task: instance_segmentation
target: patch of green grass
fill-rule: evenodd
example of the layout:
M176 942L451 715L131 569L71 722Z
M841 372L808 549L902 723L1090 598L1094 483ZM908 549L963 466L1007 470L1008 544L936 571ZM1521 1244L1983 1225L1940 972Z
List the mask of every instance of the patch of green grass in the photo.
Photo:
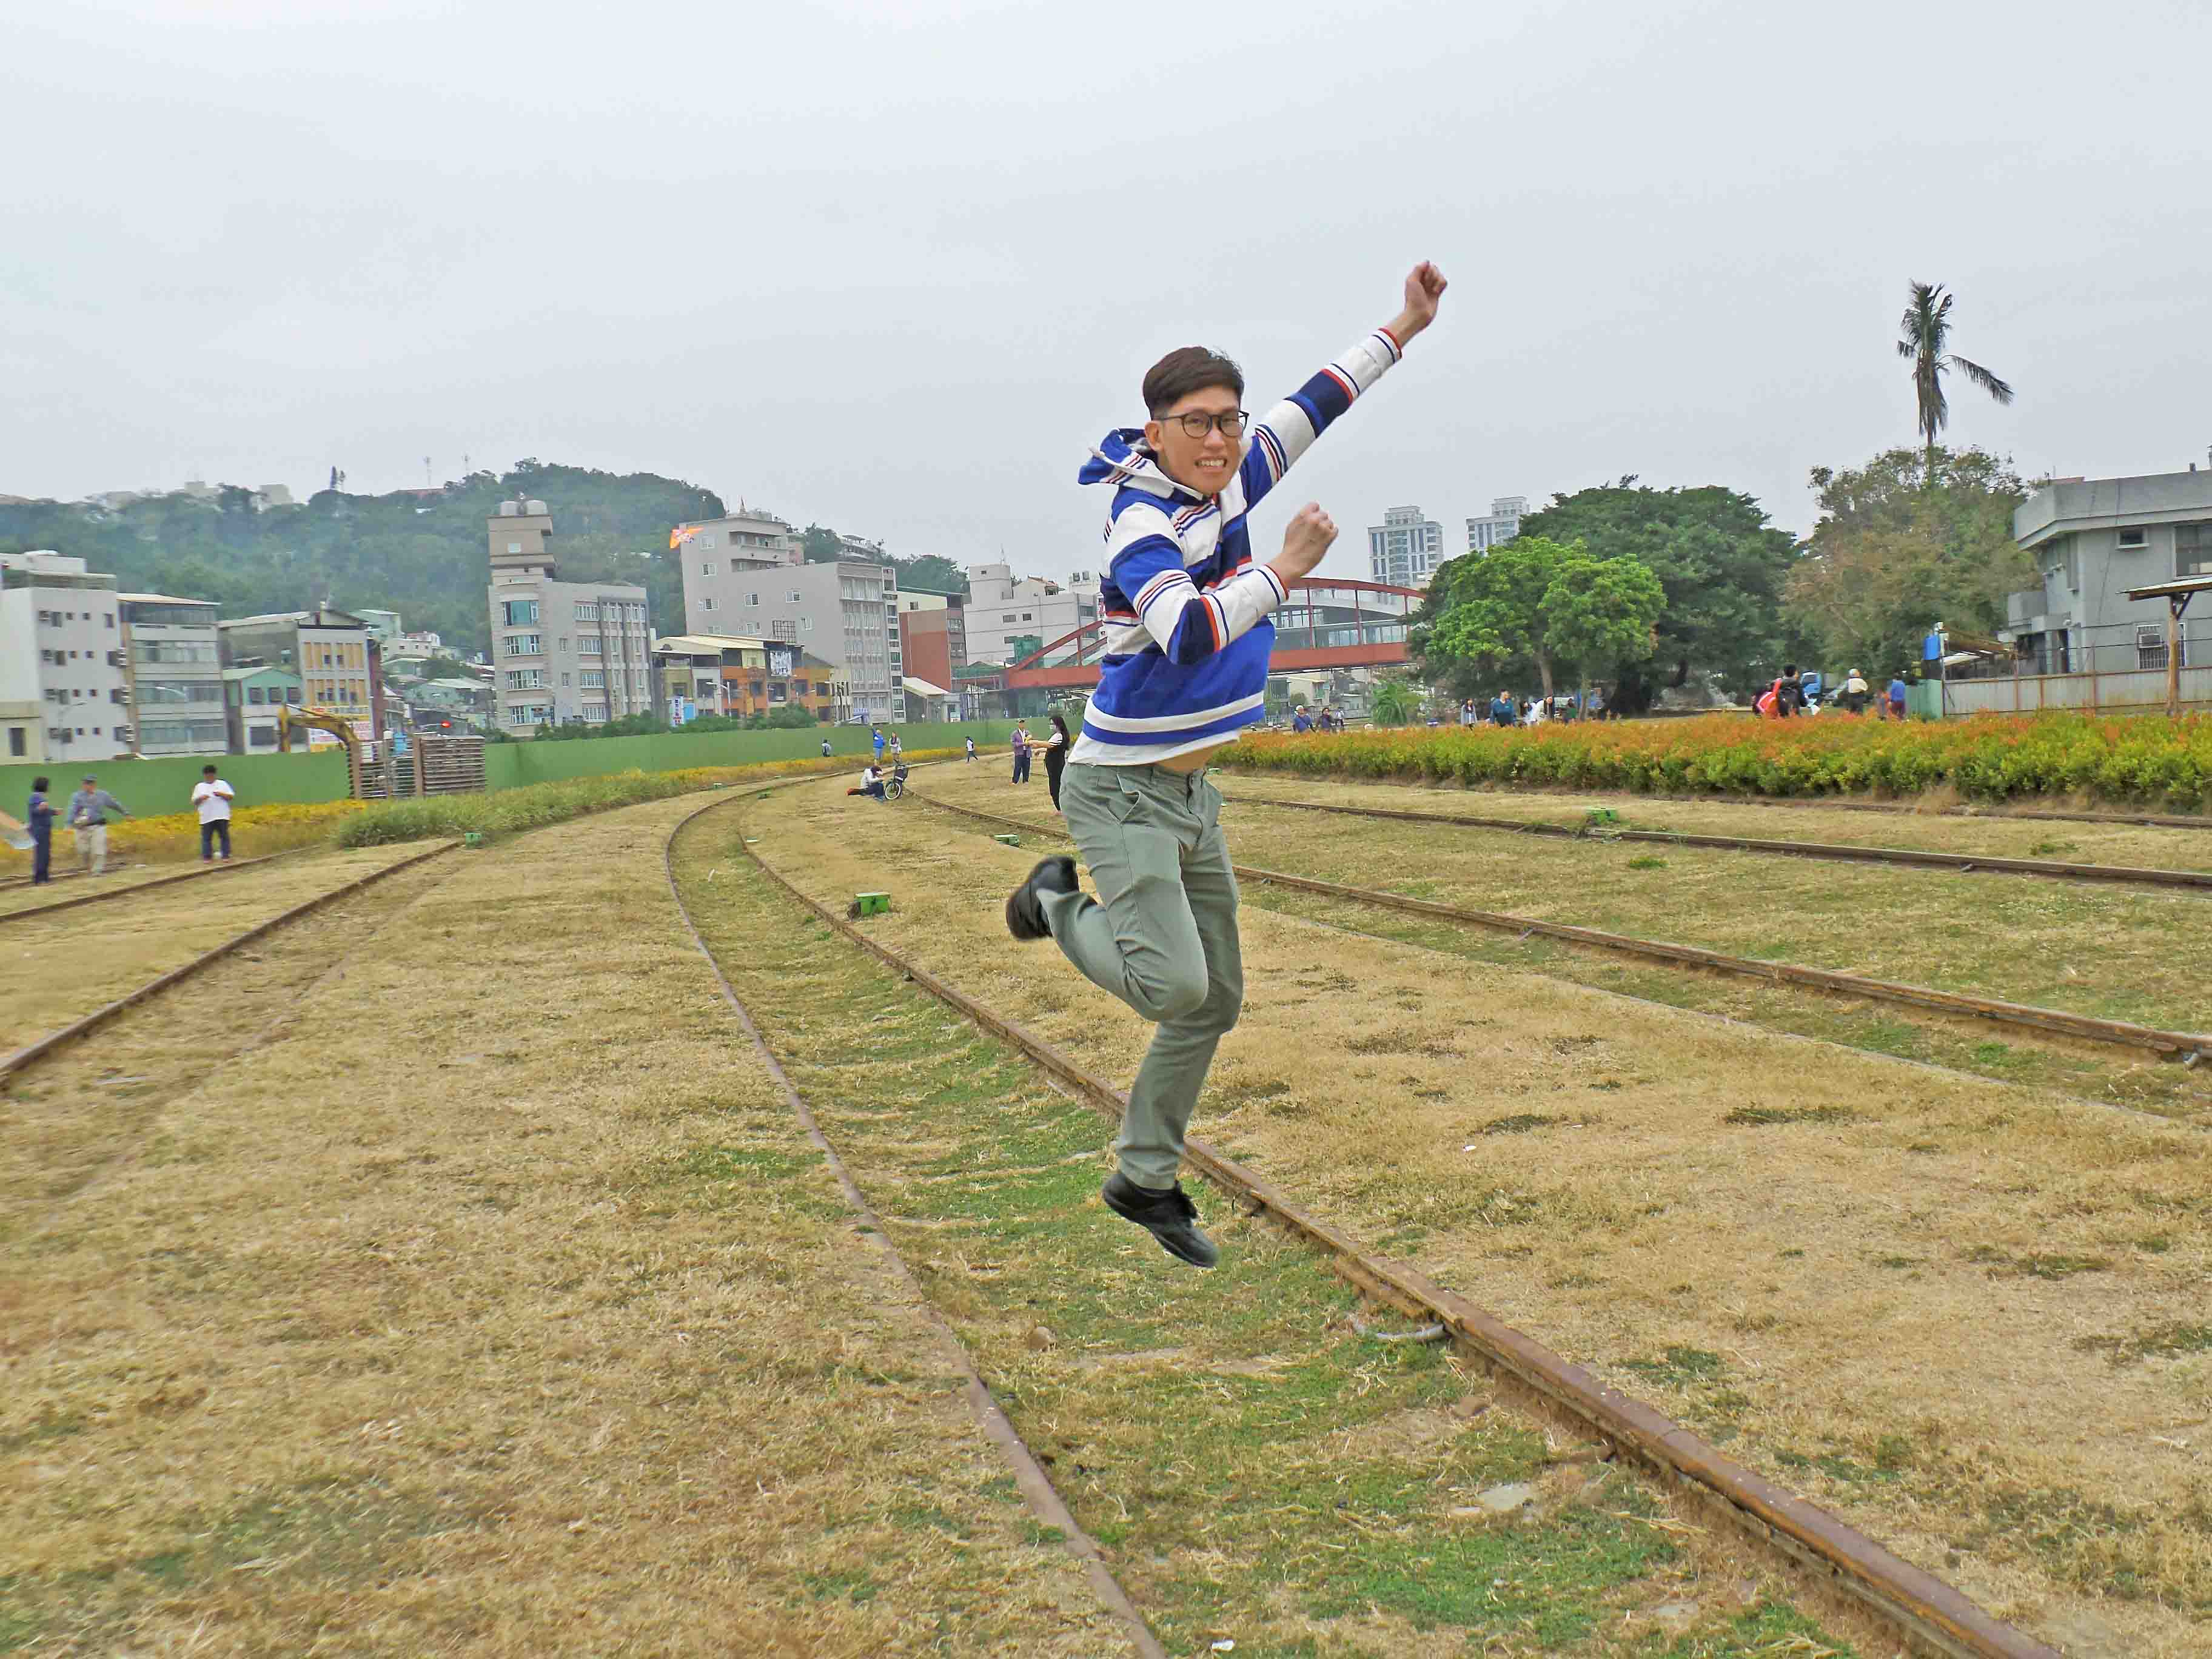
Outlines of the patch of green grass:
M1660 1383L1683 1388L1719 1377L1726 1369L1721 1355L1691 1346L1668 1346L1661 1358L1622 1361L1622 1369L1636 1371Z
M2141 1362L2149 1358L2178 1358L2191 1354L2212 1352L2212 1324L2195 1324L2181 1322L2168 1322L2124 1336L2092 1336L2077 1339L2072 1346L2079 1352L2106 1352L2116 1366Z
M1784 1604L1766 1601L1736 1615L1721 1628L1686 1632L1669 1640L1663 1632L1652 1632L1635 1650L1636 1659L1781 1659L1782 1656L1802 1655L1803 1659L1856 1659L1856 1650L1828 1636L1819 1626Z
M1835 1480L1854 1483L1888 1482L1898 1478L1898 1470L1860 1464L1835 1454L1808 1455L1778 1447L1773 1454L1778 1464L1794 1471L1817 1469Z
M841 1570L834 1572L804 1574L801 1580L816 1601L847 1601L853 1605L865 1605L875 1598L879 1588L866 1570Z
M1439 1652L1500 1638L1566 1650L1600 1631L1675 1552L1646 1490L1612 1468L1539 1520L1500 1526L1452 1516L1492 1485L1541 1476L1547 1447L1538 1428L1488 1404L1480 1377L1437 1346L1368 1344L1345 1329L1356 1296L1302 1244L1240 1218L1222 1195L1190 1182L1203 1218L1224 1246L1222 1265L1200 1279L1097 1203L1098 1158L1111 1126L1046 1087L1025 1059L954 1024L921 994L857 953L823 953L757 876L725 871L708 897L700 881L699 921L825 1131L902 1243L929 1300L954 1327L1084 1528L1115 1554L1117 1573L1170 1651L1198 1651L1224 1633L1265 1653L1334 1652L1305 1622L1382 1612L1436 1632ZM1463 1224L1589 1225L1542 1194L1492 1188L1417 1194L1385 1177L1394 1237ZM1699 1378L1717 1374L1718 1357L1684 1348L1668 1359ZM1291 1088L1263 1081L1244 1086L1262 1104ZM829 1005L836 1021L806 1021L782 1012ZM1054 1341L1033 1351L1023 1339L1041 1324ZM1015 1501L1009 1477L983 1489Z
M1668 862L1664 858L1650 855L1645 855L1632 859L1627 861L1626 868L1639 871L1667 868Z
M1725 1115L1723 1121L1731 1125L1763 1126L1844 1122L1855 1121L1856 1115L1847 1108L1824 1106L1804 1109L1748 1107L1736 1109Z
M2112 1264L2108 1257L2033 1252L2016 1257L1994 1245L1978 1244L1964 1252L1964 1259L1972 1264L1990 1267L1992 1277L2023 1276L2056 1281L2085 1273L2108 1270Z
M1499 1135L1525 1133L1561 1122L1564 1119L1541 1114L1526 1113L1504 1116L1489 1121L1482 1126L1480 1133L1485 1135Z

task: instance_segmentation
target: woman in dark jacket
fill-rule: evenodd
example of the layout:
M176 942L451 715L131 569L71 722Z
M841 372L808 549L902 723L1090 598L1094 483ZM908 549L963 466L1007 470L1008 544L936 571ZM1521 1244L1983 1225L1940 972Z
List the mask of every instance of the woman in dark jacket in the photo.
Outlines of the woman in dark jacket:
M1054 810L1059 811L1061 775L1072 740L1063 716L1056 713L1050 716L1053 731L1045 743L1045 760L1049 793Z

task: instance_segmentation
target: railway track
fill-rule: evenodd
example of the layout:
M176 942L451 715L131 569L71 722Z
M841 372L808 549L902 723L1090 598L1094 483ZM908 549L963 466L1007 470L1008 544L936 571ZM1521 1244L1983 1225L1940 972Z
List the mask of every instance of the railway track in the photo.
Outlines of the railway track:
M1860 811L1888 815L2085 823L2111 826L2212 830L2212 817L2185 815L1957 806L1932 810L1910 804L1814 798L1804 799L1735 794L1649 794L1618 790L1593 789L1563 793L1613 798L1647 804L1677 802L1691 804ZM1430 783L1391 778L1331 776L1325 781L1411 788L1435 787ZM1227 769L1230 775L1277 776L1272 772L1241 773L1232 767Z
M2167 1030L1785 963L1737 957L1706 949L1518 915L1456 906L1240 864L1231 866L1238 879L1527 937L1538 936L1649 960L1910 1006L2086 1041L2149 1050L2194 1065L2212 1057L2212 1035ZM924 805L1012 830L1065 840L1066 831L933 799L910 788L908 795Z
M448 842L377 870L286 909L77 1019L0 1059L0 1080L12 1076L106 1025L127 1011L187 980L245 946L283 927L386 879L455 850L461 843Z
M68 897L52 902L0 914L0 927L13 922L46 917L64 910L127 897L187 882L249 868L311 849L298 848L240 860L228 861L148 881Z
M1493 1375L1504 1375L1577 1420L1626 1457L1686 1495L1698 1498L1752 1540L1778 1552L1848 1595L1920 1651L1990 1659L2057 1659L2057 1651L1996 1619L1952 1587L1904 1561L1862 1533L1721 1454L1681 1425L1606 1384L1593 1373L1400 1262L1383 1257L1200 1139L1188 1143L1187 1161L1253 1215L1262 1215L1318 1251L1339 1273L1371 1299L1425 1323ZM774 886L836 934L1027 1057L1066 1091L1110 1121L1118 1121L1127 1103L1121 1093L1025 1028L867 934L840 912L816 901L746 842L741 849ZM725 980L724 988L765 1056L766 1048ZM925 803L1003 823L1015 822L915 796ZM687 824L726 802L714 802L683 820ZM810 1135L828 1151L811 1118L805 1118ZM694 942L713 959L694 927Z
M2013 874L2110 884L2130 884L2212 891L2212 872L2072 863L2067 861L1778 840L1661 830L1592 830L1548 823L1281 799L1263 796L1239 794L1226 798L1239 806L1256 805L1444 827L1510 832L1548 838L1618 841L1790 856L1820 860L1867 863L1977 873Z

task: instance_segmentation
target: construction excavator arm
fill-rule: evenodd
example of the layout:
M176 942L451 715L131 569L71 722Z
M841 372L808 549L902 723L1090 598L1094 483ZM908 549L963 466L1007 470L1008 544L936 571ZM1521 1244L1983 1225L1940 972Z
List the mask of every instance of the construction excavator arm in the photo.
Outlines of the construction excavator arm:
M349 775L358 776L361 759L360 744L352 723L330 711L311 706L280 704L277 710L278 751L289 754L295 731L304 737L310 729L319 729L336 736L347 750L349 763Z

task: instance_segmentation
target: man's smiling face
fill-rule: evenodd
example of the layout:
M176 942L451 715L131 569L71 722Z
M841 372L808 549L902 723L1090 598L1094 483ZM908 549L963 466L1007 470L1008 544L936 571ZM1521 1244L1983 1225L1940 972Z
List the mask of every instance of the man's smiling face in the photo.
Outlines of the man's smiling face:
M1185 395L1146 422L1146 436L1163 470L1176 482L1206 495L1223 490L1243 459L1244 444L1241 428L1234 437L1224 434L1221 417L1229 416L1232 428L1239 408L1239 394L1225 385L1202 388ZM1204 435L1192 436L1182 417L1187 415L1205 416Z

